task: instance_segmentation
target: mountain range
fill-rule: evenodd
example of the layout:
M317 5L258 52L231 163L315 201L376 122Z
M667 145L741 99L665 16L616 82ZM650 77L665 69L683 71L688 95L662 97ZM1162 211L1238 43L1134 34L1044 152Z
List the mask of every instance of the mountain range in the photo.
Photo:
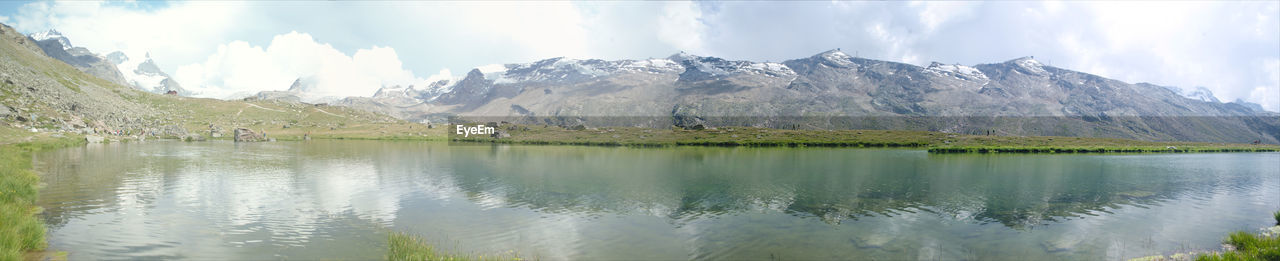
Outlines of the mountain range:
M309 81L301 76L286 91L264 91L245 99L325 103L356 108L421 122L468 121L504 121L558 125L669 127L718 126L748 126L803 129L902 129L1004 135L1038 135L1108 137L1153 140L1280 143L1280 114L1263 110L1260 105L1239 101L1222 103L1204 86L1189 90L1146 83L1133 84L1086 73L1046 65L1029 56L996 63L969 65L935 63L925 66L855 57L836 49L806 57L777 62L742 61L680 53L664 58L637 60L613 60L552 58L533 62L486 66L470 70L465 76L433 82L425 86L384 86L371 97L316 97L308 92ZM30 35L47 54L99 78L153 92L175 91L189 95L150 59L132 60L118 52L102 57L70 44L69 40L54 31Z
M142 59L131 59L121 51L115 51L104 56L92 52L85 48L73 46L69 39L56 30L50 30L29 35L47 55L71 65L76 68L89 74L121 85L132 86L141 90L157 93L165 93L169 91L174 91L181 95L186 96L194 93L183 88L171 77L160 69L148 54Z
M1280 134L1280 114L1263 110L1260 105L1239 101L1222 103L1203 86L1184 93L1180 88L1143 83L1132 84L1087 73L1048 66L1031 57L971 66L936 63L924 66L854 57L837 49L779 63L730 60L679 53L662 59L612 60L554 58L527 63L475 68L460 79L443 81L424 88L392 86L381 89L372 98L350 97L335 104L382 112L408 119L437 122L452 119L488 120L565 125L664 127L698 125L817 129L905 129L1007 135L1093 136L1154 140L1181 140L1223 142L1276 142Z

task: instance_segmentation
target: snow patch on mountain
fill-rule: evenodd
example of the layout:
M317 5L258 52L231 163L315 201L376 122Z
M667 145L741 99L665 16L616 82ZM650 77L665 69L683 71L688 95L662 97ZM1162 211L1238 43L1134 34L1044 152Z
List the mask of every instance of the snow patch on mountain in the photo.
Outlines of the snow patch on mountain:
M1027 56L1010 61L1020 68L1021 68L1032 74L1039 75L1045 75L1049 73L1043 69L1043 64L1036 60L1031 56Z
M853 57L843 52L838 49L834 49L818 54L817 56L828 62L839 66L846 67L850 67L854 65L852 61Z
M491 81L498 81L508 70L507 65L503 64L491 64L489 65L481 66L474 68L480 71L484 76L485 79Z
M956 64L949 65L936 62L932 62L925 70L943 75L947 75L966 80L988 80L987 76L979 70L973 67Z
M751 74L760 74L774 76L794 76L795 72L785 65L780 63L741 61L731 61L716 57L703 57L680 52L669 57L668 59L686 66L686 70L695 70L706 73L713 76L720 76L740 73Z
M401 85L386 86L379 88L371 98L387 104L393 104L408 105L434 101L442 95L451 92L461 78L449 78L447 79L439 79L424 86L420 85L399 86Z
M648 59L644 60L627 60L623 66L624 70L639 72L647 72L658 73L666 71L678 71L683 69L678 62L667 59Z

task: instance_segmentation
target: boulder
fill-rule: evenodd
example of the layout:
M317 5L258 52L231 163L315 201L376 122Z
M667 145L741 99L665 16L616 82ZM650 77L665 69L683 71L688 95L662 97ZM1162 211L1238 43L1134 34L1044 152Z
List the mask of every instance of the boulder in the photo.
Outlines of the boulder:
M95 135L86 135L85 138L87 143L103 143L105 140L105 138L101 136Z
M234 130L234 134L233 138L235 142L256 142L265 141L264 137L247 128L237 128Z

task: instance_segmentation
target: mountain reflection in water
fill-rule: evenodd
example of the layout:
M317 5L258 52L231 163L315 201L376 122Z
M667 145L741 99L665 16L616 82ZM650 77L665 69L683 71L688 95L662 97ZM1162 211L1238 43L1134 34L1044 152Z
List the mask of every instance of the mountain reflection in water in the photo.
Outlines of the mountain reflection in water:
M36 157L45 184L39 202L49 225L51 250L71 250L73 257L130 258L380 258L384 252L385 229L417 233L462 251L495 252L513 250L548 259L654 258L659 259L820 259L856 256L895 259L1027 257L1034 258L1124 258L1198 247L1212 249L1227 231L1265 225L1270 212L1280 208L1280 153L1087 155L932 155L923 151L810 148L613 148L557 146L459 146L440 143L352 141L314 141L249 144L158 142L96 145L39 153Z

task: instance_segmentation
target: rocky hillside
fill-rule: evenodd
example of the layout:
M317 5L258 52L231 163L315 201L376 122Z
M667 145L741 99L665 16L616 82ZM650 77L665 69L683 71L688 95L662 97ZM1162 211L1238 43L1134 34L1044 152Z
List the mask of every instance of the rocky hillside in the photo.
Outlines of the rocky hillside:
M109 138L176 137L207 137L219 135L230 136L230 131L236 128L248 128L276 135L297 135L310 134L315 137L375 137L389 135L405 135L414 125L388 116L342 107L271 101L227 101L212 99L200 99L146 92L89 74L55 57L48 56L44 47L50 41L39 41L18 32L9 26L0 24L0 129L40 132L98 134Z
M86 73L106 80L116 84L127 85L128 83L120 72L113 63L109 62L107 58L93 53L86 48L73 46L69 39L56 30L48 31L29 35L43 51L48 56L64 62Z
M412 120L439 120L450 117L556 124L621 125L654 127L702 125L738 125L779 128L822 129L911 129L976 134L1082 136L1218 142L1280 142L1280 114L1264 111L1254 104L1240 102L1220 103L1203 87L1183 94L1180 89L1144 83L1131 84L1094 75L1045 65L1031 57L971 66L934 63L926 67L854 57L836 49L807 57L777 63L729 60L681 53L662 59L605 61L556 58L523 64L507 64L498 69L473 69L461 79L424 91L398 89L378 92L396 94L353 99L343 104L392 113Z

